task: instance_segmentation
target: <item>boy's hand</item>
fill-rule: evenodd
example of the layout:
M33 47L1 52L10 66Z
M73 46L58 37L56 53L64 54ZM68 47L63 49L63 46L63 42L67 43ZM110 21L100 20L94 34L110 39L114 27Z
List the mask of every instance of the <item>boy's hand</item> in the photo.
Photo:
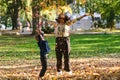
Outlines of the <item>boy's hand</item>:
M40 16L40 18L43 18L43 16Z
M39 34L40 32L37 28L35 31Z

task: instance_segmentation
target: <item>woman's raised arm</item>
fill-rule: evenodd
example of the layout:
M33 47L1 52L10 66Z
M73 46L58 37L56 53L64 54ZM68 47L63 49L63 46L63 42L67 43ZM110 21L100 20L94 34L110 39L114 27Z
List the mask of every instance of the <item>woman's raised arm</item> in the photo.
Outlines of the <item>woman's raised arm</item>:
M67 24L67 25L71 25L81 19L85 17L85 16L89 16L91 14L88 13L84 14L84 15L72 20L68 21Z
M57 25L57 22L49 20L42 16L39 17L41 18L47 22L48 24L53 25L54 29Z

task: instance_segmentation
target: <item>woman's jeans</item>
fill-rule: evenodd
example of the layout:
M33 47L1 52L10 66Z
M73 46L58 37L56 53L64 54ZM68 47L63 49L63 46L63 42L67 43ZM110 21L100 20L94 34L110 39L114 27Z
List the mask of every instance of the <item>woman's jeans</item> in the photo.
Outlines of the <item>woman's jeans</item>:
M57 63L56 67L57 65L57 71L60 72L62 68L62 56L64 56L64 70L68 72L70 71L69 61L70 49L70 41L69 37L57 37L56 40L56 53Z

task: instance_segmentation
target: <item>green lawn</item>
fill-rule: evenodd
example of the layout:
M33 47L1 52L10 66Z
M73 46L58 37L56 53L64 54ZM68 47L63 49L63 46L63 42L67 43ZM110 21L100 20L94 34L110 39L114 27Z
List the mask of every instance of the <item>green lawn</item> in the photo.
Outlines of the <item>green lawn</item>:
M71 57L77 58L80 57L86 57L116 57L120 58L120 34L78 34L76 35L71 35ZM0 36L0 60L8 60L25 59L38 59L39 57L39 49L37 45L36 40L35 41L34 36L24 36L8 35L2 35L4 36ZM46 37L46 38L48 41L51 48L51 52L49 54L49 58L54 58L55 56L54 46L55 44L55 37L51 36L50 37Z

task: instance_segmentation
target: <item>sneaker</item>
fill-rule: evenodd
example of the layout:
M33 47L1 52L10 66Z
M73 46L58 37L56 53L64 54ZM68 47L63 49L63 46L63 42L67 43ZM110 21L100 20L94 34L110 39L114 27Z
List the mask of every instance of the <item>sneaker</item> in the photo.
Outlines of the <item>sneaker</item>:
M62 75L62 71L58 72L57 73L58 76Z
M65 73L69 74L67 75L72 75L72 71L70 71Z
M43 78L42 77L38 77L38 80L43 80Z

